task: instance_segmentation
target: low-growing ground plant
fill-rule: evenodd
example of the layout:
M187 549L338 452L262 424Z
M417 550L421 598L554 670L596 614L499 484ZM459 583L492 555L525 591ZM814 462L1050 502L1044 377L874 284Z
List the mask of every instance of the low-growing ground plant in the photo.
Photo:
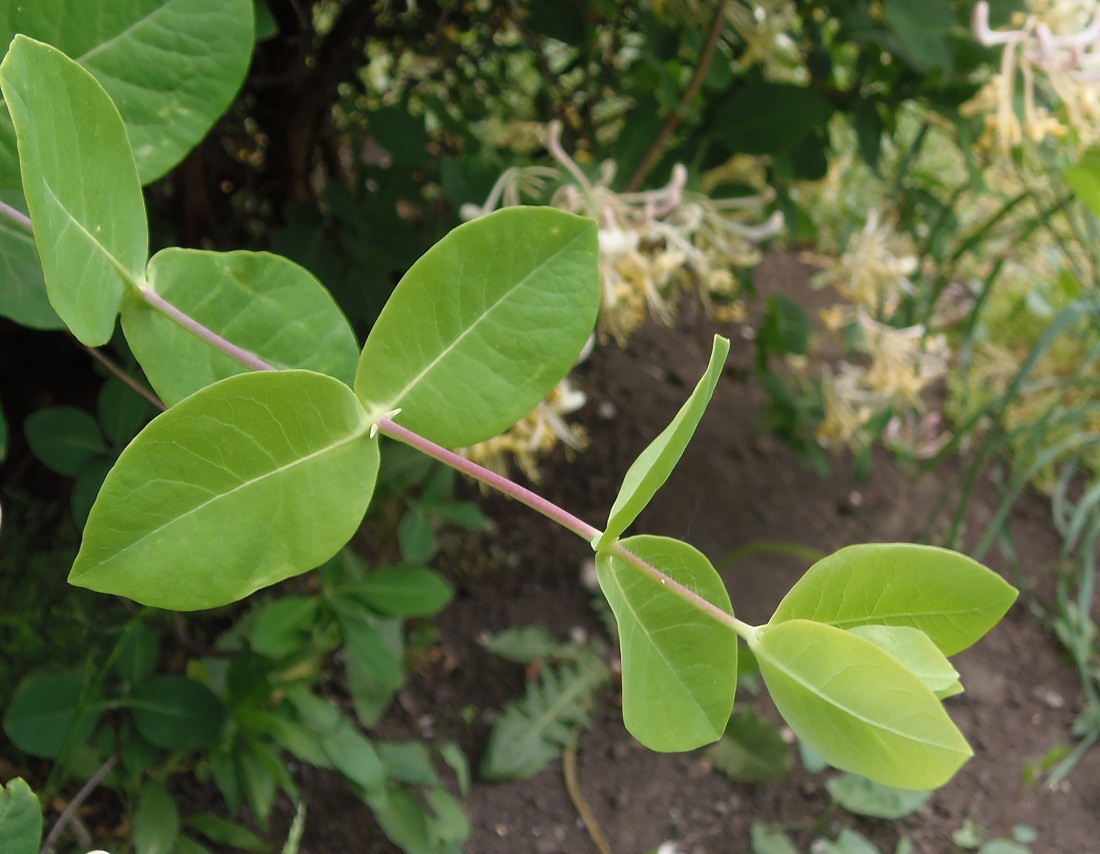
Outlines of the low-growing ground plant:
M529 506L592 545L602 592L613 610L621 647L624 722L635 738L656 751L687 751L720 739L728 724L737 684L739 640L753 652L771 696L793 730L831 764L898 788L930 789L946 783L972 753L940 701L962 689L947 658L971 645L996 623L1016 598L1016 591L993 572L958 553L926 546L891 544L849 546L817 562L785 597L767 624L752 626L736 617L729 594L710 561L688 542L627 531L680 459L720 379L730 344L717 336L706 372L675 418L630 467L602 529L452 451L492 437L528 413L568 372L594 328L601 293L596 222L560 210L512 207L454 229L410 268L383 309L361 352L344 317L321 285L303 269L274 254L167 248L148 258L148 233L137 166L123 119L96 78L53 46L17 35L0 67L0 86L15 126L23 188L35 239L52 308L81 342L92 348L108 342L119 318L130 348L166 409L129 443L107 475L89 514L70 582L157 608L186 612L222 606L327 563L357 531L370 502L388 436ZM351 781L376 814L398 816L387 832L403 831L410 796L387 784L384 749L305 700L297 712L332 738L348 738L357 759ZM271 653L293 649L293 638L255 628L295 625L307 633L319 602L283 599L270 607L296 614L256 619L250 639ZM458 850L460 833L447 829L431 840L443 851ZM207 694L216 675L184 680ZM367 644L351 653L371 663L375 653Z

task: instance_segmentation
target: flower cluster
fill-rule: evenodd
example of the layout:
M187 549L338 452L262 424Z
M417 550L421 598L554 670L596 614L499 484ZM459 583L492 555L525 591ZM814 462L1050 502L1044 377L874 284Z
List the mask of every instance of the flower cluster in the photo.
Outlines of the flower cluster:
M459 214L469 221L501 207L519 204L523 198L542 199L549 184L559 184L548 200L551 206L595 219L599 226L599 267L603 289L598 334L624 345L630 334L649 316L671 325L683 290L693 286L707 312L723 319L737 319L745 311L738 301L735 271L760 262L759 244L783 228L783 216L776 212L759 223L763 210L775 196L772 191L731 199L713 199L704 194L687 190L688 171L677 163L666 187L642 192L618 192L612 188L616 165L610 161L600 166L598 179L592 182L573 158L565 152L560 142L561 124L553 121L546 129L543 143L559 165L510 168L501 174L482 205L465 204ZM583 446L583 435L562 418L584 404L584 395L566 384L505 434L469 450L470 457L500 471L509 452L530 478L537 479L536 456L560 439L573 449ZM739 164L742 174L752 168L746 160Z
M1100 16L1094 0L1030 0L1031 14L1015 14L1012 22L1016 29L995 31L989 27L989 6L984 0L974 6L972 25L977 41L988 46L1003 46L1000 70L963 109L964 114L987 114L987 136L996 138L1002 147L1011 149L1026 138L1038 143L1048 137L1062 138L1071 129L1086 142L1095 141L1100 121ZM1063 109L1058 116L1037 99L1037 75L1045 80ZM1017 77L1023 85L1023 122L1018 118L1014 100Z
M859 357L855 361L843 360L821 377L824 417L818 428L818 440L826 447L844 446L857 451L875 438L873 425L887 419L881 435L889 445L920 457L934 453L947 438L939 432L939 413L926 413L924 397L930 386L944 377L949 366L950 350L943 334L931 334L922 323L900 328L875 318L893 316L904 295L912 291L910 276L917 268L917 260L890 225L881 223L877 213L871 214L862 230L853 236L842 256L814 279L815 286L830 285L844 301L821 313L822 323Z

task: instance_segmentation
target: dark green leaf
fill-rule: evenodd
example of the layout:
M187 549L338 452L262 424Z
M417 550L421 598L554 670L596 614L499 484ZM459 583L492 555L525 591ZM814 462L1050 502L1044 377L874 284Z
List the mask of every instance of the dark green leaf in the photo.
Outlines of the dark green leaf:
M716 768L735 782L755 782L783 777L789 772L790 748L777 727L761 719L750 711L732 716L721 738L707 749L707 755Z
M251 852L267 852L271 847L254 833L241 825L211 813L204 813L184 819L185 826L196 831L213 842Z
M149 780L142 786L133 818L133 843L136 854L172 854L178 840L180 823L178 808L162 782L155 780Z
M188 750L215 746L221 737L226 711L222 701L204 684L184 676L163 675L146 680L135 687L130 702L137 731L153 745L174 750Z
M102 712L101 706L89 702L78 715L83 688L81 678L73 673L52 674L39 672L30 675L19 684L4 714L3 729L13 744L19 749L36 756L53 758L59 755L72 729L72 743L79 744L86 742L94 730Z
M363 579L348 586L346 592L380 613L392 616L411 617L430 617L444 609L454 596L450 586L440 574L427 567L404 565L383 566L371 572Z
M284 596L266 605L257 615L249 633L249 643L256 652L271 658L282 658L301 651L308 639L317 619L319 604L318 597Z
M29 415L24 423L25 434L32 451L42 463L52 470L67 477L74 477L95 458L105 453L106 449L98 423L88 412L74 407L57 406L39 409Z

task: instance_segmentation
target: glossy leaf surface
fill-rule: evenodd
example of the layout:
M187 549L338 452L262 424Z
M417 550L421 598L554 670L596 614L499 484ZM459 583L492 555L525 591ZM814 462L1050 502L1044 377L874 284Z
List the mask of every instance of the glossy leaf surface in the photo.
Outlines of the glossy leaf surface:
M71 583L159 607L186 610L214 607L238 600L257 589L320 565L344 545L358 527L370 498L378 464L377 440L368 438L366 417L351 391L336 379L304 371L250 373L229 378L196 393L153 420L124 452L106 480L91 513L70 579Z
M897 543L848 546L814 564L786 595L770 621L772 625L791 619L813 620L845 629L868 624L909 626L925 632L946 656L954 655L980 639L1005 613L1015 600L1018 591L990 570L958 552L929 546Z
M731 628L705 616L698 608L608 549L597 552L598 581L614 612L619 630L623 670L623 712L626 728L647 747L660 751L686 751L715 741L723 734L733 706L737 668L737 639ZM732 614L729 597L720 577L704 555L686 543L665 537L639 536L625 539L619 545L723 611Z
M279 369L301 368L333 376L351 386L359 347L349 324L327 290L305 269L280 256L261 252L236 251L227 253L171 248L157 253L149 263L146 280L156 293L201 324ZM129 344L158 395L169 406L215 381L247 371L243 365L202 341L135 295L123 301L122 322Z
M76 337L88 346L99 346L109 341L127 281L140 281L147 257L148 236L144 203L125 128L114 104L94 77L55 48L17 35L0 67L0 84L18 135L23 184L51 304Z
M668 426L639 456L628 470L610 513L607 528L596 544L596 548L601 548L617 539L637 517L668 478L685 450L703 415L721 375L729 350L729 340L716 335L708 368L691 395Z
M593 221L553 209L516 207L502 210L458 227L423 255L401 280L372 329L362 353L355 381L355 391L373 418L400 407L396 422L446 447L468 446L501 433L533 409L570 369L592 330L600 300L597 228Z
M124 119L143 185L167 173L200 141L232 101L249 67L254 36L253 3L248 0L37 0L0 0L0 43L6 45L17 32L59 48L92 73L118 105ZM17 186L10 123L0 118L0 181L6 186Z
M932 789L944 784L973 753L936 698L911 672L875 644L829 625L797 619L762 627L750 646L760 665L762 674L776 706L793 730L830 764L891 786L916 790Z

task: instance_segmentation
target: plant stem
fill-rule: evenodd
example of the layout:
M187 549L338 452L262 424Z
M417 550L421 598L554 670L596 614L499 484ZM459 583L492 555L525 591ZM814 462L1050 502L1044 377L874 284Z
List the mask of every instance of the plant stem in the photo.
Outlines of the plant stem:
M708 71L720 38L729 0L719 0L715 10L707 41L700 56L695 72L678 105L669 115L627 184L626 192L637 191L663 153L668 139L676 129L695 97Z
M602 535L601 531L528 489L459 455L436 444L384 417L378 423L379 432L414 448L509 496L559 524L589 542Z
M0 202L0 214L24 228L28 231L32 231L32 223L30 218L14 207L4 202Z
M171 319L185 329L204 341L252 370L276 370L276 367L262 360L250 352L231 343L177 308L147 286L139 289L145 302Z
M92 357L103 365L109 372L160 411L166 410L164 403L154 394L143 386L135 379L128 374L119 366L97 349L86 345L81 345Z
M527 488L465 458L396 423L391 418L381 418L376 425L380 432L417 450L509 496L555 522L590 543L594 542L603 532ZM689 604L746 638L755 630L630 552L616 542L609 550ZM273 366L221 337L150 290L143 289L142 294L149 303L200 338L247 367L257 370L276 370Z
M115 753L109 757L83 786L65 808L51 829L42 846L40 854L49 854L60 835L73 818L79 808L112 769L119 759L119 755Z

